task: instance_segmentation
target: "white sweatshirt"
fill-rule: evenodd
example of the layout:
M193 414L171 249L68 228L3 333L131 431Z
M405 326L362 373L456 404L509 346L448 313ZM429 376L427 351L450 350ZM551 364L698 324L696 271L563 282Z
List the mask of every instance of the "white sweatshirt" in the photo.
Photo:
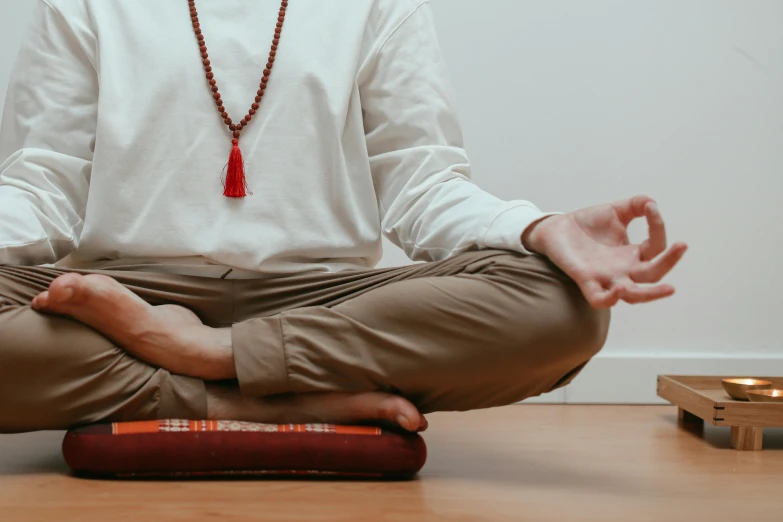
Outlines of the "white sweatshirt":
M528 201L503 201L474 186L428 2L421 0L290 0L280 45L265 97L240 141L251 195L241 200L222 196L221 175L231 148L231 136L218 113L205 75L186 0L38 0L35 18L12 75L0 135L0 264L43 264L64 259L59 265L84 268L139 263L218 265L236 268L234 277L370 268L380 259L382 233L415 260L438 260L469 249L497 248L525 252L519 238L526 227L546 215ZM280 3L276 0L198 0L197 5L212 65L227 111L235 122L250 108L266 62Z

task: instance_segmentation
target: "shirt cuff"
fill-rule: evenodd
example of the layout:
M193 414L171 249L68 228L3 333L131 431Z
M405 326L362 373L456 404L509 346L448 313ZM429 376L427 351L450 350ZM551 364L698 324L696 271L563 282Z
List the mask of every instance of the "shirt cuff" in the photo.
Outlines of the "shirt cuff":
M531 203L516 203L496 216L485 232L482 241L483 248L490 249L503 249L530 255L535 253L525 248L521 239L524 232L532 225L545 217L562 214L562 212L543 212Z

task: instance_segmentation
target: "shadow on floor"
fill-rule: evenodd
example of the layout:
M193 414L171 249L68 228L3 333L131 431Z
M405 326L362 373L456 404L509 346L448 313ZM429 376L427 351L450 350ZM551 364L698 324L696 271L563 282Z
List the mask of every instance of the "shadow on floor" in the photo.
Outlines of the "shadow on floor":
M734 451L730 444L731 430L729 427L715 426L705 422L703 426L695 425L686 425L681 427L678 423L678 418L676 414L665 414L660 417L673 427L671 429L677 429L695 438L701 439L712 447L718 449L724 449ZM764 428L763 433L763 449L775 451L783 449L783 428Z
M583 462L566 458L554 451L520 451L516 449L475 444L440 444L434 443L429 445L429 455L428 462L423 471L424 478L434 477L508 485L528 489L544 489L578 491L586 493L617 495L640 498L649 497L667 486L659 481L616 469L597 469L593 462Z

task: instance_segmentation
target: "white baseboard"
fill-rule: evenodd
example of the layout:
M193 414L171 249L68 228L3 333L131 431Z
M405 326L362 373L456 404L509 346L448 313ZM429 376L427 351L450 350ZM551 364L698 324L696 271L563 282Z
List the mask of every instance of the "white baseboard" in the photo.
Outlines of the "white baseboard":
M699 375L774 376L783 376L783 355L778 355L747 357L731 357L723 355L685 356L646 356L600 355L591 361L576 379L565 388L545 395L524 401L525 404L533 403L544 404L666 404L656 394L656 381L659 374Z

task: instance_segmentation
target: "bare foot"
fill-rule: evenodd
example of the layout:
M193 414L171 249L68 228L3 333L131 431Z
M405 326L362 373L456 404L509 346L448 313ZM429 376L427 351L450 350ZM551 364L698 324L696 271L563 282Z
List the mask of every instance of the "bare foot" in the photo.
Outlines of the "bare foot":
M287 424L294 423L330 423L345 424L368 423L394 424L408 431L418 432L426 430L428 426L427 420L412 403L402 397L390 394L377 392L357 393L317 393L284 395L259 399L242 396L235 385L208 383L208 418L216 420L242 420L246 421Z
M181 306L171 305L152 306L110 277L94 274L84 276L70 272L52 281L48 290L35 297L31 304L32 308L39 311L68 315L100 332L139 359L177 374L193 376L209 380L232 379L235 375L230 329L216 329L205 326L193 312Z

